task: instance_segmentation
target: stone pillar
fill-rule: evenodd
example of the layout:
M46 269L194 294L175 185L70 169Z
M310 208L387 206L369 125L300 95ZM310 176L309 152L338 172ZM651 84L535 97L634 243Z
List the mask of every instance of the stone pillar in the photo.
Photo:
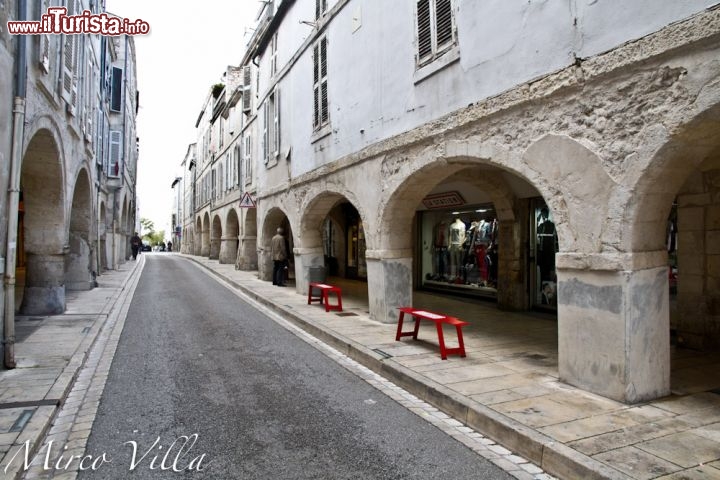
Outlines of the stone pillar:
M215 260L219 259L221 247L221 238L215 237L210 239L208 257Z
M202 242L201 240L200 256L206 257L210 257L211 247L211 243L209 235L209 231L202 231L201 236Z
M202 233L200 232L196 232L194 237L193 250L191 253L196 256L200 256L202 251Z
M24 294L20 311L27 315L52 315L64 312L66 307L65 298L65 254L35 254L27 252L26 261L26 276Z
M257 252L258 258L258 277L260 280L272 282L273 268L272 251L271 253L270 247L266 250L262 248L258 248Z
M563 253L556 256L558 279L558 354L560 379L570 384L625 403L638 403L670 394L669 297L667 255L665 251L628 254L600 254L590 255Z
M412 305L412 252L405 250L366 250L368 282L368 294L370 314L372 319L385 323L397 323L398 317L398 307Z
M221 242L219 254L219 263L224 264L234 264L237 257L238 241L238 237L236 236L221 237Z
M92 259L92 253L89 243L80 235L70 232L70 252L65 257L65 285L67 290L72 291L83 291L93 289L95 284L91 271Z
M295 263L295 271L296 291L304 295L307 295L309 286L309 270L311 266L324 266L324 257L322 247L315 248L295 248L293 252Z
M245 236L240 238L240 244L238 250L238 254L237 269L245 271L252 271L258 269L258 261L257 240L257 236Z
M523 219L500 221L498 227L498 262L497 299L499 308L505 310L526 310L528 305L528 297L526 285L526 276L527 268L523 248L522 225L529 223Z

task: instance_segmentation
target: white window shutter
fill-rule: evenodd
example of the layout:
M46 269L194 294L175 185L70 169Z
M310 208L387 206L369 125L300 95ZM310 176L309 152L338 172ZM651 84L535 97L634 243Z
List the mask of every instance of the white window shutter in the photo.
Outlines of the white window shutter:
M454 34L452 10L452 4L451 0L435 0L435 12L436 38L437 51L442 50L454 43Z
M430 6L430 0L417 0L417 25L418 47L418 62L421 63L432 56L432 24Z
M263 106L263 143L262 147L263 157L264 163L267 164L269 160L269 152L270 148L269 135L269 126L270 108L269 101L266 101Z
M248 113L251 111L252 105L251 99L252 83L252 73L251 66L247 66L243 67L243 105L243 112Z
M70 103L73 83L73 72L75 35L64 35L62 79L62 98L68 103Z
M278 157L281 145L280 142L280 90L276 88L274 95L274 101L273 108L274 106L273 117L273 154Z
M122 155L122 131L116 130L110 130L109 152L110 162L109 161L110 172L107 173L111 176L120 176L120 166Z

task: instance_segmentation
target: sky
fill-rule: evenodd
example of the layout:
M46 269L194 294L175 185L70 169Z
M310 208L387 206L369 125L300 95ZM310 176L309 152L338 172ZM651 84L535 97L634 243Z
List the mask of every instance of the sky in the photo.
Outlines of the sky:
M257 0L206 0L200 3L180 0L170 2L149 0L106 0L106 8L109 13L132 20L142 19L150 24L150 34L135 36L138 85L140 96L140 105L137 120L138 135L140 139L137 183L139 218L148 218L154 222L156 230L165 230L167 240L170 236L173 193L171 187L173 180L182 173L180 166L189 145L196 142L195 123L211 86L219 82L228 65L236 65L240 63L262 2Z

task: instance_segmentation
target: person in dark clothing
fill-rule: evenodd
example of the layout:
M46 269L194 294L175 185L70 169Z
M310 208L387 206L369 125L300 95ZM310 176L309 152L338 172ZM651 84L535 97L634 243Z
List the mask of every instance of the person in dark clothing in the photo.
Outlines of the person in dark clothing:
M133 236L131 237L130 241L133 260L136 260L138 254L140 250L141 244L142 246L142 241L138 234L138 232L135 232Z
M276 235L271 238L271 248L274 267L273 268L273 285L281 286L285 286L285 270L287 259L287 248L282 228L278 228Z

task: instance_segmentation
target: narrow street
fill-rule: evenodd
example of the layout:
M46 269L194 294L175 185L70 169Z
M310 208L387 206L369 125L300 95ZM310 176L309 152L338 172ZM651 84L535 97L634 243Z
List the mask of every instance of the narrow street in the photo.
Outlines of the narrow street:
M498 478L512 477L389 397L242 300L188 261L172 255L152 254L145 259L146 264L135 293L85 453L107 461L79 474L82 479L167 478L289 478ZM185 447L183 437L190 437Z

